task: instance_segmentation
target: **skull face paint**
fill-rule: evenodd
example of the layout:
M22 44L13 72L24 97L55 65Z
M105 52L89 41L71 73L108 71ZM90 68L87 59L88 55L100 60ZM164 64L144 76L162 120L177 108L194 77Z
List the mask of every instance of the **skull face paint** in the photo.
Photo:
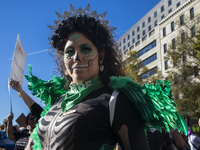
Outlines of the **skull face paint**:
M67 40L65 47L64 54L64 61L66 69L68 73L72 78L74 84L76 84L93 78L98 77L99 73L99 62L98 60L99 58L96 46L88 39L84 36L84 34L77 32L73 33L72 33ZM72 39L73 35L79 35L78 42L75 39L74 41L75 38Z

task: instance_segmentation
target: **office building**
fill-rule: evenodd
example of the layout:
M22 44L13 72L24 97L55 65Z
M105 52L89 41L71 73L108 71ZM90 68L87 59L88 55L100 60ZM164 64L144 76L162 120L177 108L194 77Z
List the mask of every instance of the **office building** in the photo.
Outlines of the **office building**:
M183 24L190 24L192 30L188 31L188 34L195 35L195 32L198 25L196 24L191 24L191 20L199 19L200 15L200 0L162 0L153 8L142 18L134 25L123 35L117 40L119 47L120 52L123 56L123 61L125 61L128 57L127 53L130 51L138 51L138 58L140 58L145 66L152 70L157 69L161 70L163 75L165 76L168 70L169 66L171 66L170 62L163 60L169 46L174 44L176 38L180 33ZM141 77L145 78L152 75L147 73Z

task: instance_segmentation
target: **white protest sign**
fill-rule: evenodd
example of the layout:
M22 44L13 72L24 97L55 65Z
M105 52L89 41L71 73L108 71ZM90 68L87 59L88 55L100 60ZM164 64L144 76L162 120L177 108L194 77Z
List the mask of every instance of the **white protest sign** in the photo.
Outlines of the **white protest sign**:
M24 50L21 44L20 37L18 33L17 41L16 43L14 52L12 61L11 70L10 79L12 79L20 82L21 86L23 82L23 80L24 68L27 55Z

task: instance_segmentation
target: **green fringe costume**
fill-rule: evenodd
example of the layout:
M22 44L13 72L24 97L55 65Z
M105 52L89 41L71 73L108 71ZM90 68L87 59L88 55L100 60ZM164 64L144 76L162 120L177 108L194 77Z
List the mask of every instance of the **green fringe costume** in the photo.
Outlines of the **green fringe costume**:
M134 82L131 78L127 77L111 77L110 80L109 87L114 90L118 90L119 92L123 92L130 99L134 106L141 115L143 119L144 123L144 127L145 131L149 129L149 125L156 129L161 131L161 128L165 128L166 131L169 132L175 128L177 128L179 132L183 133L183 134L187 135L187 126L183 118L176 110L176 103L172 100L172 96L170 86L170 82L165 80L163 85L161 80L158 80L155 86L152 84L145 84L142 86ZM31 67L29 64L29 70L30 76L25 75L25 76L29 83L28 88L32 93L32 94L41 99L45 105L44 111L41 113L41 117L45 116L45 115L60 96L66 93L66 92L70 90L65 88L66 78L62 77L58 78L58 77L53 76L51 80L47 81L42 80L37 77L32 75ZM36 127L31 135L32 138L34 138L34 144L32 148L36 150L42 149L41 145L37 131L38 131L38 123Z

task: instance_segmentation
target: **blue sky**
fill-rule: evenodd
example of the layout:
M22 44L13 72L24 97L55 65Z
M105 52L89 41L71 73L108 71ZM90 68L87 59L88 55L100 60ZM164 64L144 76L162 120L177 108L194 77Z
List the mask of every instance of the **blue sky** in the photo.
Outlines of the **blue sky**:
M0 96L0 125L3 121L9 115L10 111L10 105L8 89L8 78L10 77L10 73L12 60L9 59L13 57L13 55L18 33L20 36L21 42L24 49L27 54L32 54L27 56L26 61L24 72L25 75L28 75L28 64L32 64L32 70L33 74L39 77L44 80L50 80L52 75L53 75L53 71L56 66L53 57L46 51L42 51L49 48L48 42L48 38L50 30L46 25L53 25L55 20L57 20L57 15L56 17L55 11L62 13L69 10L70 2L77 9L80 7L85 8L89 2L90 4L92 12L96 10L98 14L102 13L107 11L106 19L110 21L110 25L118 28L115 32L118 38L121 36L138 21L161 0L144 0L140 1L132 0L31 0L0 0L0 54L1 52L0 59ZM18 98L17 92L11 89L11 95L14 118L15 121L21 113L27 115L29 111L22 99ZM38 99L31 95L31 94L27 87L28 85L27 80L24 78L22 86L25 92L29 94L37 103L40 103L40 99ZM14 125L16 123L14 120ZM34 53L39 52L41 53Z

